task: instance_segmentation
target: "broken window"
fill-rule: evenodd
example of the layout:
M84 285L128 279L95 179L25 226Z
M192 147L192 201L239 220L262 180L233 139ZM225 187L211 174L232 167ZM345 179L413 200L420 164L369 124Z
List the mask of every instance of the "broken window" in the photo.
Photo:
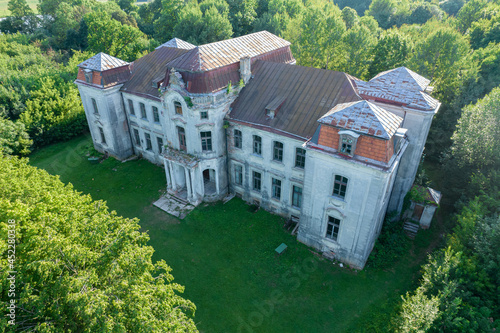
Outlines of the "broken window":
M274 142L273 153L273 160L275 161L282 162L283 158L283 143L276 141Z
M333 195L339 197L343 199L345 198L346 191L348 180L347 178L339 175L335 175L333 194Z
M212 145L211 132L209 131L205 132L201 132L201 137L202 151L212 151Z
M295 163L295 167L300 168L304 168L305 166L305 156L306 152L305 149L300 148L296 148Z
M242 148L242 132L239 130L235 129L234 132L234 147L237 148Z
M327 228L326 237L331 239L335 241L337 241L339 232L340 224L340 220L331 216L328 216L328 221Z
M301 206L302 198L302 188L298 186L293 185L292 190L292 206L298 208L302 207Z
M253 171L253 190L261 192L261 173Z
M281 198L281 180L280 180L273 178L272 179L272 198L280 200Z
M262 155L262 140L260 136L253 135L253 153L258 155Z

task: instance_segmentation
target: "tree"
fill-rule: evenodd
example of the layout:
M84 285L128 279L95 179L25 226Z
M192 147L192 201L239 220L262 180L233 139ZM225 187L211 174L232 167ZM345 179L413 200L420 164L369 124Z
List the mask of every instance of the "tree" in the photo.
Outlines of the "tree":
M359 23L359 17L354 9L351 8L346 6L342 10L342 18L346 26L347 30L351 28Z
M4 118L0 117L0 154L9 155L26 155L30 153L29 149L32 143L27 132L26 133L24 124L18 121L14 122Z
M452 138L453 142L452 153L461 166L467 166L476 170L495 168L499 169L500 165L500 127L497 125L500 124L500 88L495 88L490 93L480 100L474 105L469 105L462 111L462 115L458 121L457 128Z
M178 22L180 13L183 10L184 4L183 0L161 0L161 6L159 11L157 11L158 3L159 0L157 0L152 3L149 3L147 8L151 9L147 12L149 17L151 17L150 22L152 22L154 29L151 34L153 34L154 38L161 43L163 43L175 37L181 38L183 37L175 35L174 30ZM142 11L144 5L140 7ZM189 4L185 5L189 7ZM197 22L193 22L194 25ZM145 19L146 22L149 22Z
M383 71L403 66L411 53L412 48L412 44L410 40L407 36L395 29L386 30L378 41L376 46L374 49L374 57L369 69L369 77L372 77Z
M3 32L14 33L19 31L29 33L33 33L33 32L37 25L37 19L32 10L27 3L26 0L9 0L8 5L8 9L12 15L7 18L2 22L0 27Z
M457 26L461 33L465 33L471 27L472 23L480 19L482 10L487 6L487 2L484 0L470 0L462 7L458 13L457 18Z
M391 16L395 13L396 9L396 3L392 0L373 0L369 7L369 8L366 14L373 17L378 22L379 26L383 29L388 29L391 24Z
M377 42L376 38L365 25L358 25L346 31L342 38L346 54L344 65L341 70L361 79L368 79L368 70L373 58L373 49Z
M96 53L101 52L105 52L111 55L127 61L132 61L141 55L141 53L148 49L147 41L143 33L138 29L128 25L124 25L117 21L112 19L110 14L103 12L92 12L84 16L88 29L88 50L92 51Z
M92 200L89 195L83 195L73 189L71 185L64 185L58 178L27 164L26 160L10 157L0 157L0 229L3 235L0 242L0 252L7 253L8 243L7 230L13 230L9 226L15 225L16 273L16 327L8 325L6 313L10 281L7 257L0 259L2 314L0 321L0 331L26 330L52 332L193 332L197 329L192 319L196 305L178 295L185 289L173 281L170 267L163 261L152 263L153 248L147 245L148 235L139 231L138 220L118 217L115 211L110 212L104 202Z
M320 68L331 69L341 66L338 62L343 60L342 47L342 36L346 30L341 11L334 5L330 3L318 4L307 3L304 13L302 18L293 20L284 33L285 38L289 39L292 43L292 50L299 64L303 66L310 66Z
M454 16L456 16L459 11L463 6L465 4L465 0L447 0L439 3L440 8L444 11L449 15Z

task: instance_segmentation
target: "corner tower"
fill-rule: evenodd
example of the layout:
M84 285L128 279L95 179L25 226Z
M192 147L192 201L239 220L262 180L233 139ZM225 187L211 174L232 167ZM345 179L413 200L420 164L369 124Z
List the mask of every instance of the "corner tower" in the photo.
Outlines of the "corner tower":
M120 89L124 82L128 80L130 76L130 64L124 61L101 52L89 59L79 64L78 75L74 83L78 86L95 149L102 153L107 153L121 160L126 158L133 154L133 149L125 112L124 112Z

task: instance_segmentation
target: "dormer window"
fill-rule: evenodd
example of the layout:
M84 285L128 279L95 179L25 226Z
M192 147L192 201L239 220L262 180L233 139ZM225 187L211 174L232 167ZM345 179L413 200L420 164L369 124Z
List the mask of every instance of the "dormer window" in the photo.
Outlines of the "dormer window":
M351 131L339 131L340 140L339 145L339 152L346 155L351 156L353 156L356 148L356 145L359 134L355 133Z
M85 79L86 83L92 83L92 70L89 69L85 69L84 71Z

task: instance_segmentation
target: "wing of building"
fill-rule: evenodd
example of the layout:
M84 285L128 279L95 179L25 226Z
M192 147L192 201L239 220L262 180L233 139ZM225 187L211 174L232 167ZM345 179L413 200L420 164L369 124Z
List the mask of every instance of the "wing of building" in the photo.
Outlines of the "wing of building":
M387 210L400 210L405 195L413 183L432 119L441 104L430 96L429 80L404 67L383 72L366 82L341 72L297 66L288 42L266 31L199 46L175 38L130 64L101 52L80 64L76 83L79 88L95 148L122 160L136 154L154 163L165 166L167 191L196 205L203 201L216 201L231 193L272 212L299 221L298 240L357 268L363 268L379 233Z

